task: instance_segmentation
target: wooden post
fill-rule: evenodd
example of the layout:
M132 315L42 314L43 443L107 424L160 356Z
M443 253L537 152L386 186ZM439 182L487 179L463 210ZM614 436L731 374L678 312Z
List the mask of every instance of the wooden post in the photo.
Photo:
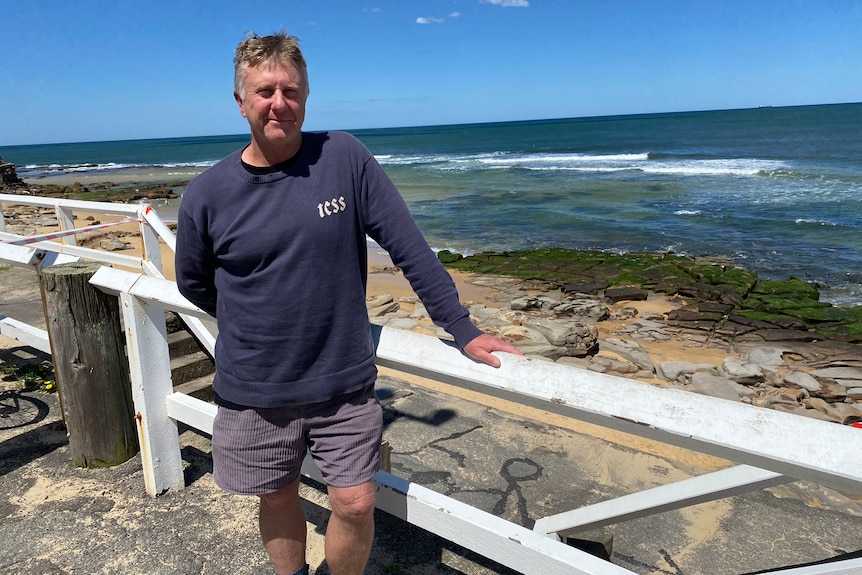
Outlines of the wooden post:
M381 444L380 463L380 469L388 473L392 473L391 460L392 447L387 439L383 439Z
M128 365L124 349L125 340L121 326L118 300L90 285L88 281L102 265L97 263L78 262L47 267L41 270L48 331L64 419L69 433L71 457L75 466L92 468L117 465L134 456L138 449Z

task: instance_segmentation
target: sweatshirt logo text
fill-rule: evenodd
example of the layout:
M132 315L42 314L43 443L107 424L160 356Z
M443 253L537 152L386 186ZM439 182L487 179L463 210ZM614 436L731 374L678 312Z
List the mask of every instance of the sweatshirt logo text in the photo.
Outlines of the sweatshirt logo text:
M346 203L344 197L342 196L337 199L333 198L317 205L320 219L346 210Z

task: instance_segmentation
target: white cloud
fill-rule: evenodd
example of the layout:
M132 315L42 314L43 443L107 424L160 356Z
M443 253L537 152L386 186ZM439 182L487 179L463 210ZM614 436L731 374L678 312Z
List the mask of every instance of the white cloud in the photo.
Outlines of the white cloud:
M480 0L481 3L486 3L503 7L513 7L526 8L530 6L528 0Z
M437 23L437 24L445 22L445 19L441 18L427 17L419 17L415 20L417 24L432 24Z
M459 18L461 15L461 13L457 12L451 12L453 13L449 14L449 18Z

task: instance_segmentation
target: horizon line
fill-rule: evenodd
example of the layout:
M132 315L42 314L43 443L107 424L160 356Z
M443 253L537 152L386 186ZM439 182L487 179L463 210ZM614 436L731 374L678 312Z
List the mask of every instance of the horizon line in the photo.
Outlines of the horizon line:
M856 105L862 104L862 100L855 102L838 102L811 104L774 105L764 105L735 108L701 109L691 110L613 114L606 114L587 116L565 116L549 118L535 118L473 122L463 122L436 124L420 124L356 128L337 128L302 130L308 132L344 131L352 133L369 131L450 127L539 122L549 122L565 120L597 120L617 118L629 118L651 116L665 116L669 115L740 111L747 110L797 108L807 107ZM123 138L100 140L89 140L48 142L21 144L0 144L0 151L4 148L20 148L42 146L53 146L108 143L113 142L125 142L187 139L249 136L246 131L234 134L205 134L178 136L163 136L136 138Z

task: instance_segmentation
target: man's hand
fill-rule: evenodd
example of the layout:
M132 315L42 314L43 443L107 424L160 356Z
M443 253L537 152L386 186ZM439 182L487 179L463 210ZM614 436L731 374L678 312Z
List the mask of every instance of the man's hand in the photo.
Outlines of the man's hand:
M464 352L469 356L475 360L489 365L496 368L500 367L501 363L500 359L491 354L491 352L500 351L523 356L523 353L509 343L489 334L485 333L470 341L464 348Z

